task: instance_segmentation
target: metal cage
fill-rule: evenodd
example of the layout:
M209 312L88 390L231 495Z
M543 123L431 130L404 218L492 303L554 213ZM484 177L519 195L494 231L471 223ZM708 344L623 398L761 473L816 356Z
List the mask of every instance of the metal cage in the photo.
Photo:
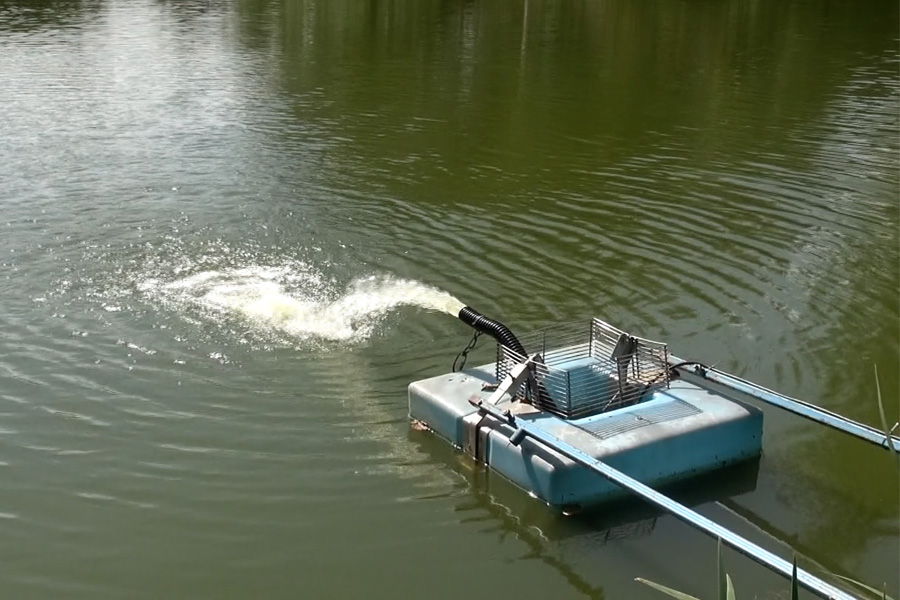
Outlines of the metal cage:
M670 379L667 345L661 343L632 336L595 317L586 328L583 322L563 324L520 336L520 340L531 356L538 352L540 359L534 370L536 386L526 387L517 396L517 400L530 402L542 409L568 419L582 418L641 402L651 389L668 388ZM514 366L528 359L498 343L497 348L496 377L501 382Z

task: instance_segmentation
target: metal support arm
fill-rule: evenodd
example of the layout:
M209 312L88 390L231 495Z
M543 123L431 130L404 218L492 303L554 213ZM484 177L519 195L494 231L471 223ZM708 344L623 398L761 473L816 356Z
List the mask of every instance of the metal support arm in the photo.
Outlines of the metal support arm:
M593 470L625 489L711 535L720 539L731 547L787 577L792 577L793 564L677 502L586 453L540 429L528 421L517 417L510 412L487 402L473 399L472 404L478 407L481 414L488 414L517 429L510 437L510 443L519 444L526 437L531 437L557 452ZM855 600L853 596L798 567L797 579L800 584L823 597L838 600Z
M786 396L722 371L695 363L686 363L680 359L670 356L668 361L671 367L714 383L791 412L803 417L839 430L880 447L900 453L900 438L875 428L852 420L807 402Z

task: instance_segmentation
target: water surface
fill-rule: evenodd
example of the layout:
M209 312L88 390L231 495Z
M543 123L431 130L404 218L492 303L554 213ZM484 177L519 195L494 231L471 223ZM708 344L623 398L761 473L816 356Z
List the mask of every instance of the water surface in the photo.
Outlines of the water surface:
M14 598L332 598L477 597L652 598L656 593L632 581L639 575L706 597L714 589L715 543L670 517L630 505L580 519L558 518L525 494L472 466L439 440L408 428L407 382L447 371L471 332L438 310L450 294L521 331L596 315L637 334L667 341L675 355L698 359L867 423L879 424L873 364L894 421L900 392L900 275L898 15L897 3L805 2L453 2L20 0L0 3L0 471L0 583ZM769 409L760 463L692 483L677 493L701 512L802 563L898 591L898 472L887 453ZM779 578L729 551L725 556L740 595L765 597L788 588Z

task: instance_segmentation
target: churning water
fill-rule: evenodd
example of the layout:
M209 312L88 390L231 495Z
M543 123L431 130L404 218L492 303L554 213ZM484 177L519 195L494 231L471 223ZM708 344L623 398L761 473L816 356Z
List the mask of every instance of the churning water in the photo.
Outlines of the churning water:
M385 275L374 275L354 280L338 297L333 297L325 283L324 275L299 262L286 266L277 267L254 265L217 271L204 271L171 281L148 279L138 282L137 286L140 291L161 304L188 312L196 311L212 321L236 316L257 334L270 334L280 338L286 336L302 341L324 340L357 343L368 339L384 316L397 307L412 306L456 315L464 304L450 294L419 282Z

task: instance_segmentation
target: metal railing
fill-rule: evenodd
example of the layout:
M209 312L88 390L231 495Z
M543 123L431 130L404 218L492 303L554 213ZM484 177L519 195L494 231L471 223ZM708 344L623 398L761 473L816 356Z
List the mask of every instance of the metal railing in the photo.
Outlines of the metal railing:
M640 402L649 390L669 386L668 350L665 344L629 335L605 322L595 318L588 323L567 323L520 336L520 340L529 353L541 355L533 368L538 390L526 388L518 393L517 400L530 402L543 409L568 419L582 418ZM498 343L497 350L496 375L498 381L502 381L514 366L528 359Z

